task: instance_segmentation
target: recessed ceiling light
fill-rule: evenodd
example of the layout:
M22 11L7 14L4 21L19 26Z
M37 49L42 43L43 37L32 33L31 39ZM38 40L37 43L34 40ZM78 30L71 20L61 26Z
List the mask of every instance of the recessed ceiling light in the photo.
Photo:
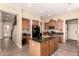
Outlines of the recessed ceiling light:
M52 15L48 14L49 17Z
M68 10L70 11L71 9L69 6Z
M26 5L29 7L31 7L31 4Z
M68 3L68 9L70 12L71 8L72 3Z
M42 10L39 12L44 13L44 11Z

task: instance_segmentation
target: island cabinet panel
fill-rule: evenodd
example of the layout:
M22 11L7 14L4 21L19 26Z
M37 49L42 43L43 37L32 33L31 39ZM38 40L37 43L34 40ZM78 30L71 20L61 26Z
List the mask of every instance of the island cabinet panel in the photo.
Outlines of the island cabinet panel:
M49 54L52 54L54 51L54 39L50 39L52 40L49 40Z
M41 55L40 48L40 43L37 42L32 40L29 40L29 54L32 56L40 56Z
M41 49L41 56L48 56L49 54L49 46L42 48Z
M46 41L42 43L41 44L41 56L48 56L49 54L49 43L50 42Z
M55 38L54 41L55 45L54 43L54 50L57 50L58 49L58 45L59 41L57 40L60 38Z

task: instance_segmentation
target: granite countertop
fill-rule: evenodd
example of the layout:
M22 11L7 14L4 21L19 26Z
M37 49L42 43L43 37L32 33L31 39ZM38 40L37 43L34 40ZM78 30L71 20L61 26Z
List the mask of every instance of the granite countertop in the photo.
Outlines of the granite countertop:
M43 38L32 38L33 40L40 43L43 42L50 40L53 38L57 38L63 36L64 33L63 32L61 33L56 33L52 35L53 34L49 35L43 36Z
M57 38L59 36L49 36L51 37L42 38L44 39L40 38L34 38L31 40L33 40L40 43L50 40L54 38Z

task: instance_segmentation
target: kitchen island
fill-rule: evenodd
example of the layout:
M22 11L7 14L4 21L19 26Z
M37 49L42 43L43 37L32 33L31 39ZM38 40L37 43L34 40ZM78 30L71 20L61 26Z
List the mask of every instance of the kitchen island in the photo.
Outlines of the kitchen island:
M51 36L53 37L48 37L41 39L34 38L29 40L29 47L30 49L29 50L31 55L36 56L48 56L55 52L58 48L58 37L56 36Z

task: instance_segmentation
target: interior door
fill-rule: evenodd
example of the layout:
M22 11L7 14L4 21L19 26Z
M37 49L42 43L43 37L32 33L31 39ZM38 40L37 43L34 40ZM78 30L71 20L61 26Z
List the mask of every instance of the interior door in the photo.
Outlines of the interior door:
M68 39L70 39L77 40L78 38L77 33L78 29L78 25L77 22L76 22L72 21L74 22L68 23L68 27L67 25L68 29L67 27L68 33Z

